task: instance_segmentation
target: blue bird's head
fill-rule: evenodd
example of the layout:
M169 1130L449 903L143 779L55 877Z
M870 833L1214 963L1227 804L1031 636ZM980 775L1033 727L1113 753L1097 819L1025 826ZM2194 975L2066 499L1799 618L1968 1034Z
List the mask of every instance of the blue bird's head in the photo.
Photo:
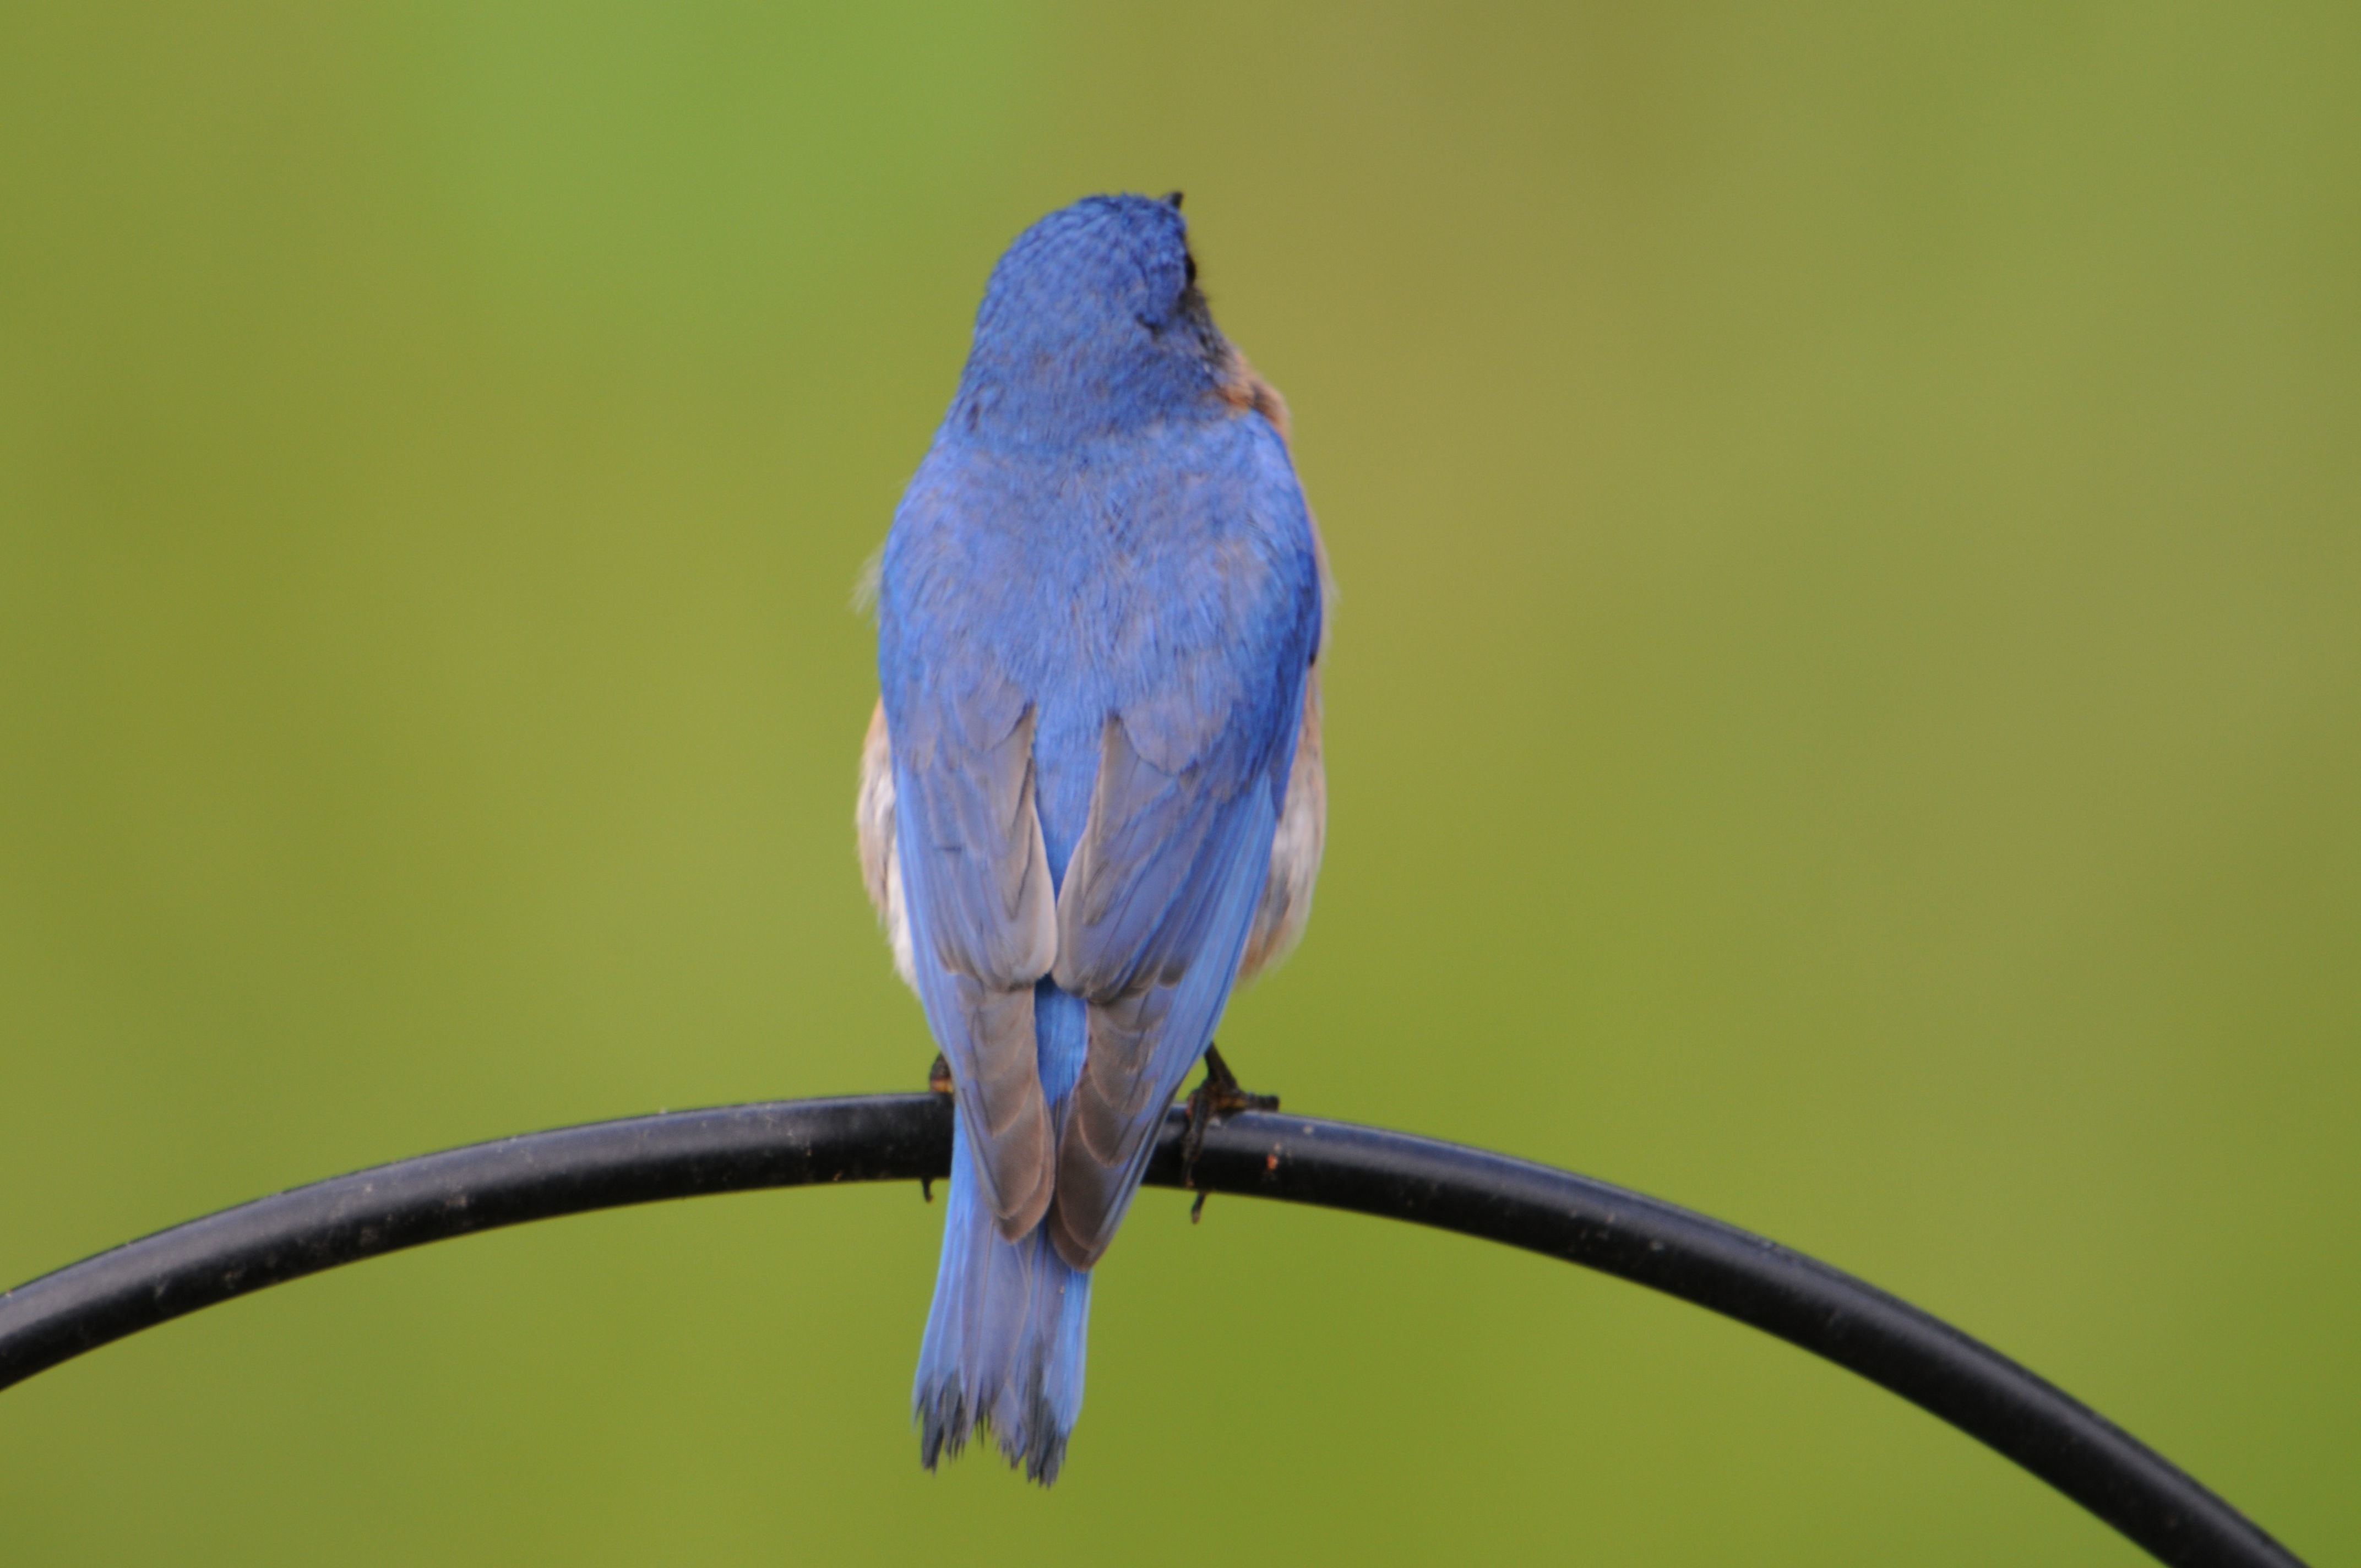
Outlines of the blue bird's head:
M1177 419L1214 416L1231 356L1199 291L1178 192L1160 200L1134 195L1092 196L1045 216L1021 235L995 265L978 313L973 344L950 414L952 426L982 440L1027 444L1061 443Z

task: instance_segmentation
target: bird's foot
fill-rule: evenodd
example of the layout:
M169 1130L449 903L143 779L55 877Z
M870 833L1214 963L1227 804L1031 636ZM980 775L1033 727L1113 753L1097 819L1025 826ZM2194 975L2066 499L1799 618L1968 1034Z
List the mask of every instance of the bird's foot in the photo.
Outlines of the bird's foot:
M1204 1058L1205 1076L1186 1099L1187 1126L1182 1144L1183 1186L1194 1187L1193 1171L1211 1127L1239 1111L1277 1111L1280 1105L1278 1095L1253 1093L1243 1089L1215 1047L1209 1044ZM1192 1224L1200 1219L1207 1194L1200 1190L1190 1212Z
M928 1071L928 1087L930 1091L949 1096L954 1092L951 1072L946 1057L939 1051ZM931 1203L931 1178L921 1178L922 1200Z

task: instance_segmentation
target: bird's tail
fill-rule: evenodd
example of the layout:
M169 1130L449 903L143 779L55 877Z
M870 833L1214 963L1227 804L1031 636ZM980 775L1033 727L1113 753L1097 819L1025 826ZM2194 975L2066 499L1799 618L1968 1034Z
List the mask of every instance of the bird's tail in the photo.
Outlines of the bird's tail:
M921 1432L921 1462L931 1470L946 1449L956 1457L977 1425L987 1425L1009 1463L1046 1486L1056 1478L1082 1399L1090 1274L1066 1265L1039 1225L1016 1243L1003 1240L981 1195L962 1130L956 1124L942 1254L914 1387L914 1414ZM1046 1047L1070 1021L1079 1036L1083 1013L1078 998L1049 996L1038 1025ZM1070 1068L1060 1083L1044 1082L1058 1100L1071 1087ZM1051 1048L1043 1054L1053 1060L1063 1054Z

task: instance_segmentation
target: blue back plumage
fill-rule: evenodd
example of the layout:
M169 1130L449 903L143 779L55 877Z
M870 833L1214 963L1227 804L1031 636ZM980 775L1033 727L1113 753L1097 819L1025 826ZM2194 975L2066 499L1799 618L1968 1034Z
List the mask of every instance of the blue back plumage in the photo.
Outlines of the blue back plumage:
M879 670L899 807L896 839L918 991L959 1087L960 1127L945 1249L915 1392L928 1463L982 1419L1036 1479L1053 1478L1080 1402L1088 1276L1136 1188L1155 1126L1218 1022L1268 868L1322 613L1315 545L1283 440L1266 420L1224 394L1236 362L1205 311L1177 206L1139 197L1100 197L1053 213L1018 238L994 270L958 394L896 512L879 578Z

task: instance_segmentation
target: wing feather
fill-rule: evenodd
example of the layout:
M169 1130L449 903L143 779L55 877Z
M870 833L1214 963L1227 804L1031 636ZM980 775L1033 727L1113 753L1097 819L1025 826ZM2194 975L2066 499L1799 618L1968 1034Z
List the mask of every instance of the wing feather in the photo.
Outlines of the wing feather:
M1106 723L1089 818L1060 893L1058 982L1088 1003L1085 1059L1060 1124L1049 1237L1069 1264L1087 1269L1104 1253L1130 1200L1165 1107L1208 1041L1228 993L1268 872L1279 803L1273 783L1287 768L1250 709L1238 704L1215 727L1199 711L1159 702L1124 713ZM1183 738L1191 729L1206 740L1194 757Z
M922 700L910 716L911 743L895 747L897 847L919 992L952 1073L955 1095L985 1197L1002 1234L1014 1240L1031 1231L1049 1205L1054 1168L1054 1136L1038 1069L1033 985L1050 969L1057 945L1053 884L1036 800L1035 711L1010 685L1003 683L950 707Z

